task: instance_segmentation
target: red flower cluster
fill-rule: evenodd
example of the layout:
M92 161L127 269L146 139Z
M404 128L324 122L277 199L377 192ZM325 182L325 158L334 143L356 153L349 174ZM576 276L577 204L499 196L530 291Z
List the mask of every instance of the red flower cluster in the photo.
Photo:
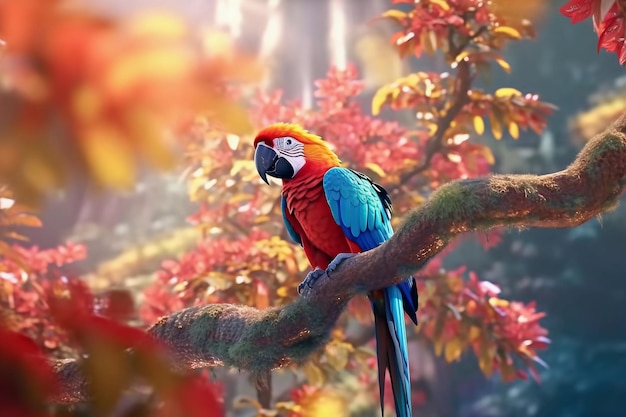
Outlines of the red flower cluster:
M592 17L594 27L599 36L598 43L598 51L602 48L611 53L617 54L621 66L626 64L626 27L625 23L626 9L626 1L622 0L571 0L560 8L560 12L565 16L571 19L571 23L575 24Z

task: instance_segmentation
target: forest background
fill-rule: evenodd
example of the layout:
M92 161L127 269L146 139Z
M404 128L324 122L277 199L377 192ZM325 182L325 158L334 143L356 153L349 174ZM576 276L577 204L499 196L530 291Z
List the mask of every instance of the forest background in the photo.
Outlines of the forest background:
M302 251L287 238L280 220L277 189L260 184L251 161L253 130L273 121L297 121L330 141L347 165L365 172L392 192L396 227L411 208L421 205L443 183L494 172L543 174L566 168L587 141L605 129L626 107L626 78L615 54L598 53L590 20L574 26L558 11L563 2L526 1L522 7L494 1L493 16L468 9L473 2L423 1L424 11L406 2L380 20L375 19L393 6L387 1L187 1L183 7L173 1L89 1L81 13L55 10L59 2L26 1L17 6L2 2L3 75L0 209L1 213L0 314L4 327L28 335L48 357L67 358L89 351L95 375L120 360L118 345L97 352L93 330L139 344L142 334L126 332L121 323L143 328L165 315L193 305L230 302L262 308L285 305L296 297L295 288L309 269ZM626 212L620 208L572 229L495 230L463 235L420 271L421 325L410 337L415 414L425 416L620 416L626 366L626 330L621 324L626 309L622 259ZM184 385L189 399L198 390L210 396L226 415L283 414L310 416L349 412L368 417L377 412L376 374L372 369L372 331L367 302L353 300L325 349L306 365L273 372L271 400L255 392L253 377L233 369L215 368L210 385ZM95 388L98 400L71 412L110 412L122 416L141 406L166 412L147 396L135 393L118 401L119 389L111 382ZM143 367L104 378L124 386L135 372L149 372ZM90 317L81 327L66 320L82 313ZM170 407L192 402L174 394ZM91 321L91 312L113 319L109 322ZM424 15L410 23L405 16L411 10ZM170 399L167 387L156 390ZM470 88L468 101L458 99Z

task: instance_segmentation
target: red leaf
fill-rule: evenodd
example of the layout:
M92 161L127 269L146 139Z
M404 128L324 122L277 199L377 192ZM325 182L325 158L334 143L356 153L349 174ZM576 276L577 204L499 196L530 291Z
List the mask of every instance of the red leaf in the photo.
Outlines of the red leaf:
M53 374L39 348L33 341L24 335L5 330L0 328L0 382L0 416L11 415L25 417L41 415L45 405L46 397L52 393L55 383Z
M593 6L594 0L571 0L559 9L560 13L567 17L571 19L571 23L574 24L578 23L592 16L593 12Z
M624 21L622 16L612 16L600 25L600 31L597 48L598 53L603 46L609 52L617 51L618 43L618 39L622 38L624 34Z

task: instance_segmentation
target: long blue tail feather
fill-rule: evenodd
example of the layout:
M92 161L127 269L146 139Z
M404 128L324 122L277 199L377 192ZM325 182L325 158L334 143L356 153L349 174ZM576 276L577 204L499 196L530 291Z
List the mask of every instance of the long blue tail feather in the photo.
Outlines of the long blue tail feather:
M410 276L407 280L397 285L402 294L403 304L404 310L415 325L419 324L418 323L416 314L418 309L418 295L417 290L416 281L414 277Z
M372 306L375 318L376 339L381 410L384 416L384 388L386 371L389 370L395 407L397 417L412 417L411 394L407 341L404 317L404 308L405 302L402 289L397 286L393 286L382 290L383 298L372 299Z

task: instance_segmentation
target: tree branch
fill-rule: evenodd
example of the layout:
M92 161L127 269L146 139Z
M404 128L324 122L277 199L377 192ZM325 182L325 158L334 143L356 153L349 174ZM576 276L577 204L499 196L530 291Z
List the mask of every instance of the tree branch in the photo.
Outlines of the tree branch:
M404 184L416 175L425 171L429 168L432 158L443 149L444 141L443 143L444 136L450 127L453 121L470 101L469 94L473 82L470 62L462 59L457 65L456 84L453 97L454 99L450 107L438 121L436 130L433 136L428 139L425 146L425 154L421 163L400 177L399 184ZM466 50L470 43L480 36L487 30L487 26L480 26L473 34L466 38L462 44L457 46L454 41L455 30L450 27L448 35L448 46L449 44L448 60L455 62L460 53ZM467 16L463 17L467 20Z
M407 215L401 227L391 239L379 247L346 260L329 276L323 275L312 288L305 288L301 297L284 307L259 310L248 306L224 304L191 307L166 316L149 328L148 332L171 347L176 368L185 369L223 365L259 373L293 363L301 363L327 342L331 331L350 298L358 293L378 289L399 283L408 275L417 271L460 233L503 226L573 227L615 207L626 180L626 112L614 125L588 142L575 161L563 171L541 176L529 175L497 175L476 179L450 182L436 190L427 202ZM61 380L61 393L52 400L60 402L72 402L84 400L86 383L80 373L78 362L64 361L56 364L55 369Z

